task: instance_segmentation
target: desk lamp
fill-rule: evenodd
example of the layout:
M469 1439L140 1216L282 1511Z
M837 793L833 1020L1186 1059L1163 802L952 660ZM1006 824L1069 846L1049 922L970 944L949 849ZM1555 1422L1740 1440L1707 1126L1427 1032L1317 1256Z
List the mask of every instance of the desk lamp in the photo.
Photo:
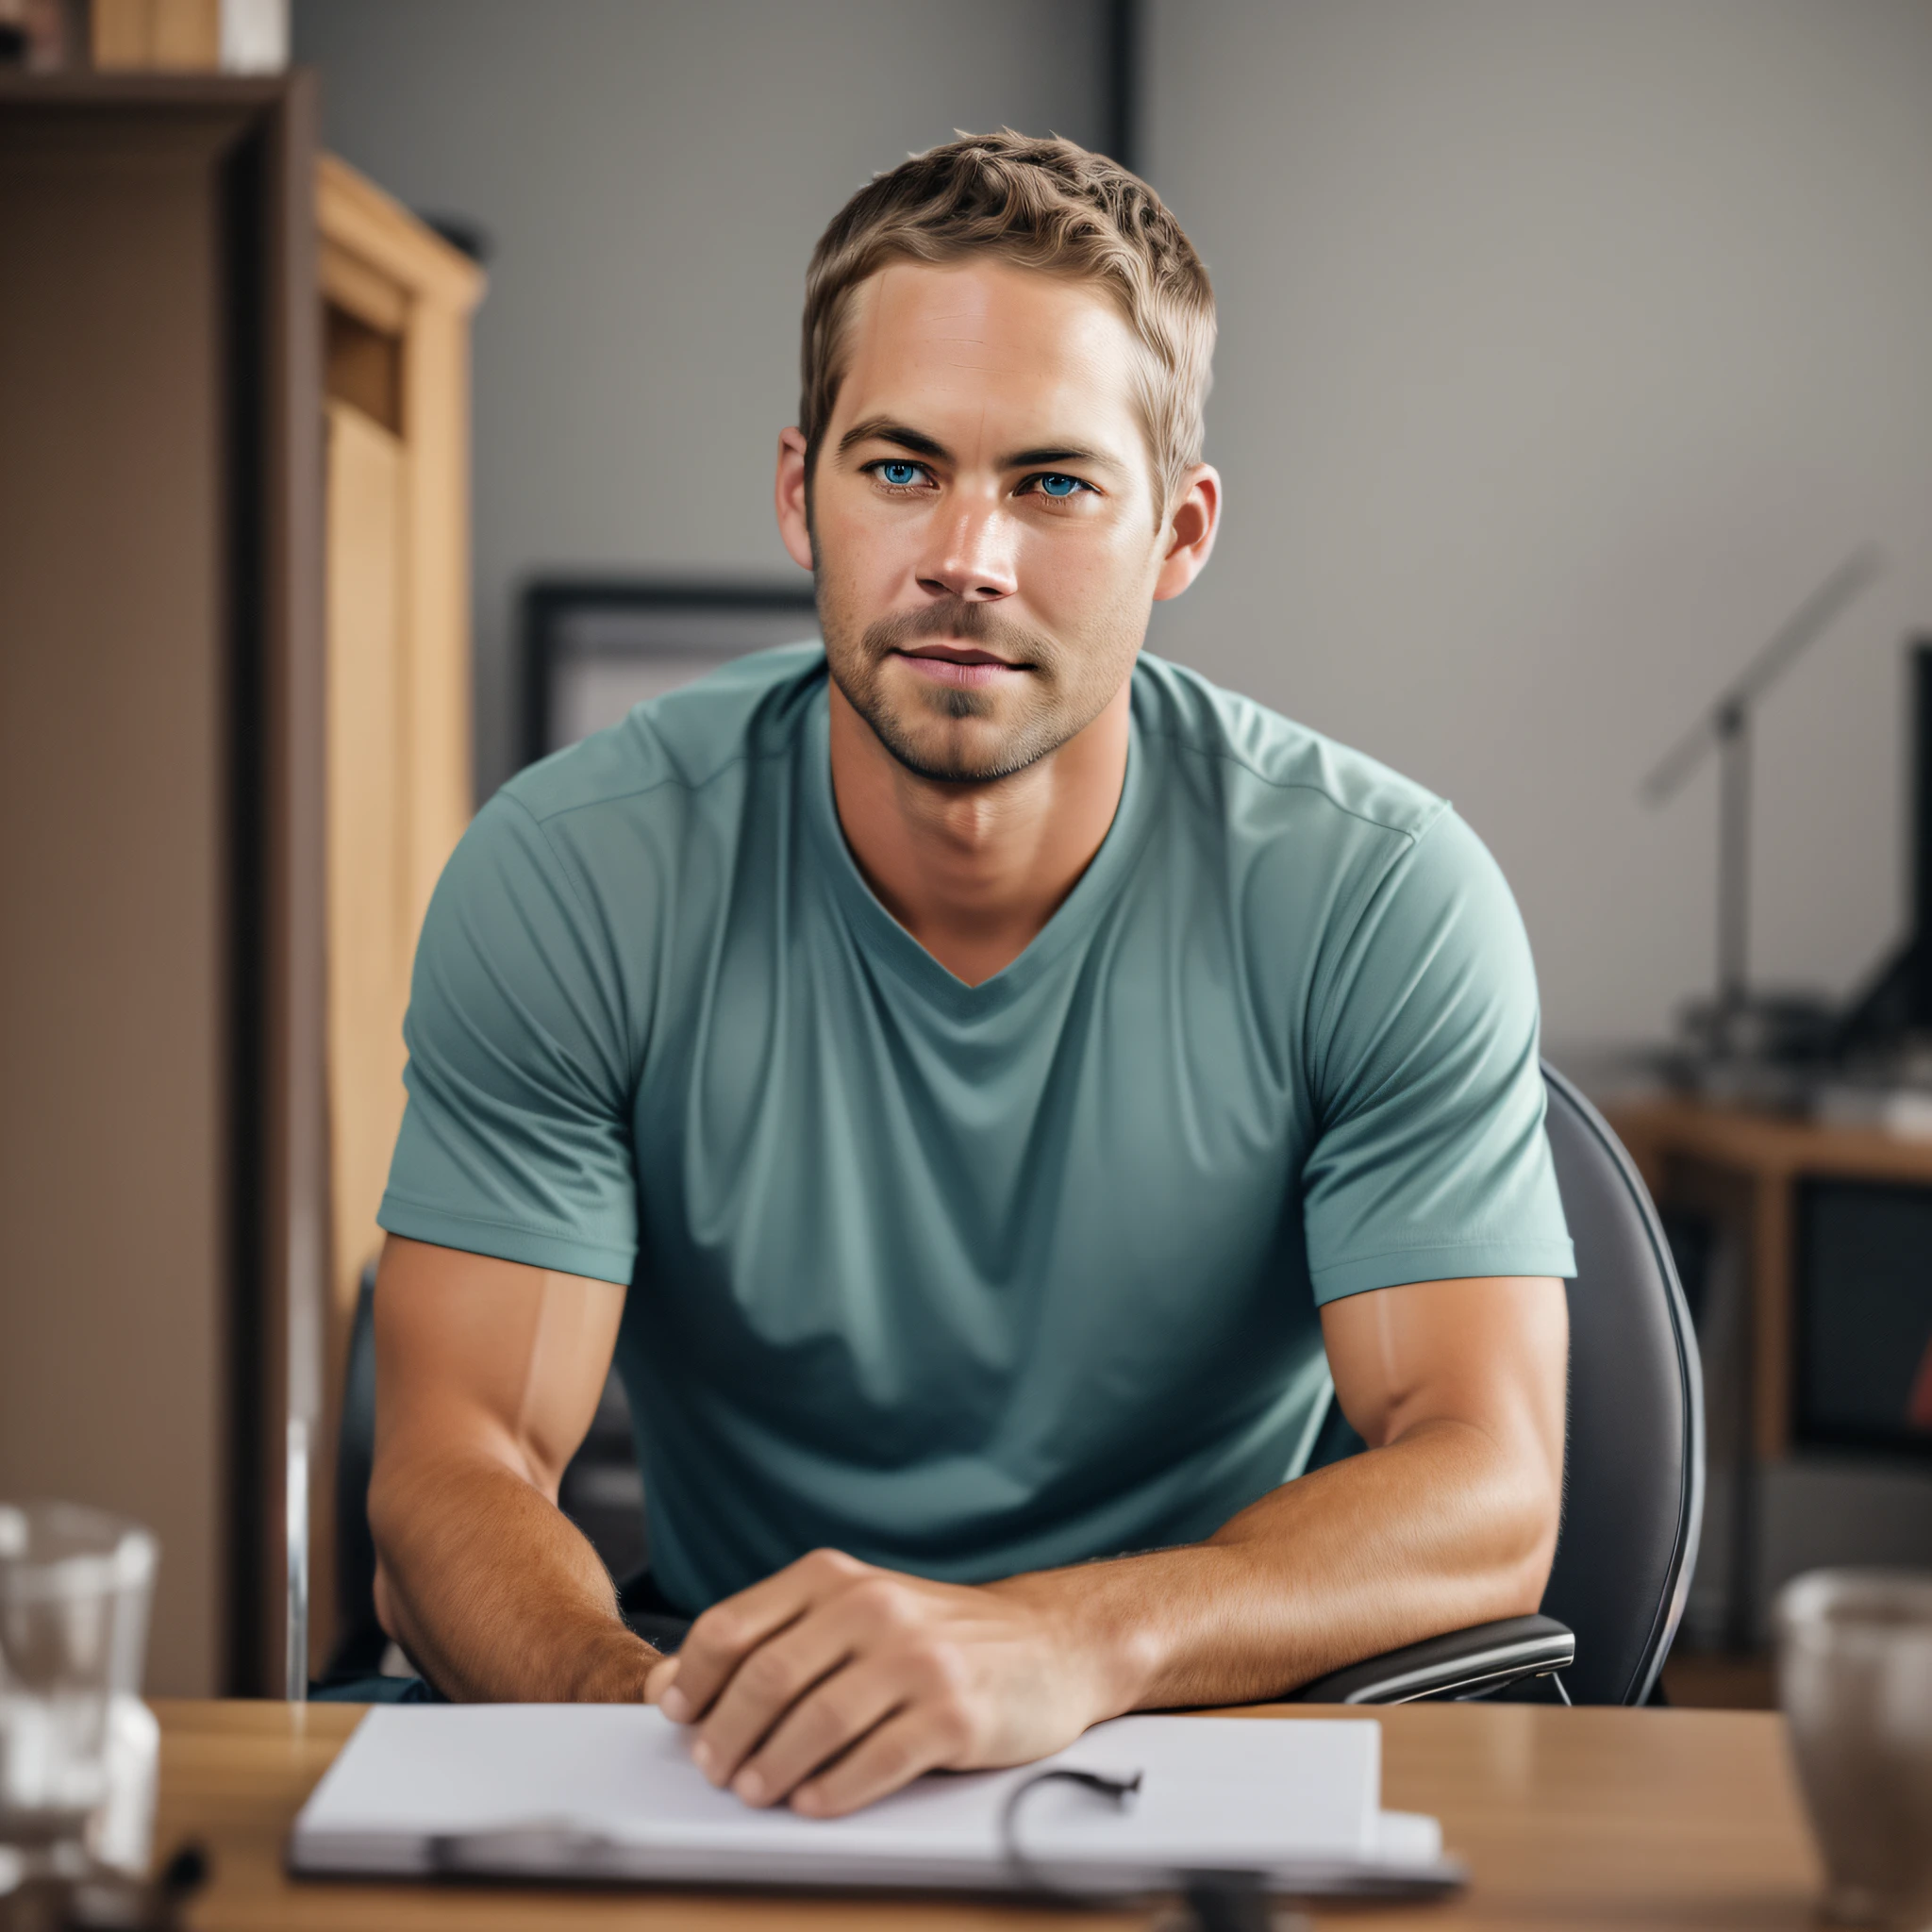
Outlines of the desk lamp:
M1807 598L1651 771L1640 788L1640 796L1648 806L1660 806L1674 796L1714 745L1721 762L1717 910L1717 986L1713 1000L1692 1002L1684 1016L1699 1086L1735 1088L1738 1075L1811 1055L1823 1046L1830 1017L1812 1001L1751 993L1748 975L1748 929L1752 709L1804 652L1881 574L1884 558L1874 545L1856 550Z

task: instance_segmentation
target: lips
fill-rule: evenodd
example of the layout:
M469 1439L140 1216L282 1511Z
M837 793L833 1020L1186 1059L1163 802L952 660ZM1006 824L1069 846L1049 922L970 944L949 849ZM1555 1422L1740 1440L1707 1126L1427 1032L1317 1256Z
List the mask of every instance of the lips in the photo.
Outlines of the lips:
M994 664L1018 669L993 654L974 648L943 644L929 644L902 650L900 656L937 658L962 664Z
M896 650L893 654L908 662L918 675L954 687L983 688L1022 674L1024 668L974 647L935 643Z

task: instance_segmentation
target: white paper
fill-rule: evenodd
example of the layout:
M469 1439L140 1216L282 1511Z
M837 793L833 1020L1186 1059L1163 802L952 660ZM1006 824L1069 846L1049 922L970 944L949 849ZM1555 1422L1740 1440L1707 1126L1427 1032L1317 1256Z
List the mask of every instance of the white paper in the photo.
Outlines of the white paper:
M1066 1767L1141 1776L1141 1790L1124 1803L1067 1783L1047 1784L1022 1801L1016 1830L1026 1859L1057 1883L1114 1890L1156 1886L1184 1869L1402 1871L1425 1879L1441 1853L1432 1820L1385 1821L1379 1810L1379 1725L1371 1720L1252 1720L1136 1715L1098 1726L1056 1757L1010 1771L932 1775L851 1817L808 1821L783 1807L757 1811L707 1783L689 1759L690 1734L649 1707L520 1705L378 1707L367 1715L296 1820L290 1858L297 1871L386 1873L463 1872L670 1879L697 1882L1006 1886L1024 1883L1001 1835L1001 1814L1011 1790L1044 1768Z

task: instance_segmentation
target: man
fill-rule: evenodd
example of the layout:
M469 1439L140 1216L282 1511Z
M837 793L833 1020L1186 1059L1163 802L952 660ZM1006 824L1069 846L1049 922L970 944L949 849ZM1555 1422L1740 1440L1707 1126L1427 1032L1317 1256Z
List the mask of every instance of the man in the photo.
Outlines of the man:
M476 818L440 885L421 942L408 1024L409 1105L383 1211L374 1524L383 1624L452 1697L650 1699L692 1731L696 1762L749 1803L844 1813L930 1770L1024 1762L1123 1710L1262 1699L1364 1655L1538 1605L1558 1524L1569 1253L1543 1132L1533 977L1521 924L1493 863L1448 808L1384 769L1139 651L1153 601L1180 593L1209 558L1222 486L1200 454L1214 317L1208 277L1179 227L1142 183L1067 142L998 135L935 149L862 190L823 238L808 275L801 424L779 438L776 499L786 546L815 576L824 642L750 658L517 777ZM674 1658L628 1628L596 1557L553 1505L615 1352L637 1418L657 1602L697 1621ZM1303 1476L1331 1382L1368 1452Z

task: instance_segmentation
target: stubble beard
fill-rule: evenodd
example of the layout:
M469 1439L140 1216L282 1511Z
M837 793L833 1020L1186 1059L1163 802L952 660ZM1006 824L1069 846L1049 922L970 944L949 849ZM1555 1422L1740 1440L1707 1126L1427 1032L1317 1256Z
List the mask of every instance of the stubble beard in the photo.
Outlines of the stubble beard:
M814 572L830 677L895 760L912 775L942 785L984 785L1008 778L1054 753L1094 720L1119 689L1121 669L1130 669L1141 637L1125 638L1122 613L1108 612L1082 641L1092 648L1071 654L1058 641L1010 621L991 605L951 598L859 625L841 611L840 595L822 567ZM1023 666L1024 690L1002 701L991 692L932 682L901 695L888 689L887 668L896 653L927 639L958 641ZM991 731L973 733L953 728L976 719L991 722ZM1002 711L1018 710L1003 729L996 724ZM903 692L908 678L891 679Z

